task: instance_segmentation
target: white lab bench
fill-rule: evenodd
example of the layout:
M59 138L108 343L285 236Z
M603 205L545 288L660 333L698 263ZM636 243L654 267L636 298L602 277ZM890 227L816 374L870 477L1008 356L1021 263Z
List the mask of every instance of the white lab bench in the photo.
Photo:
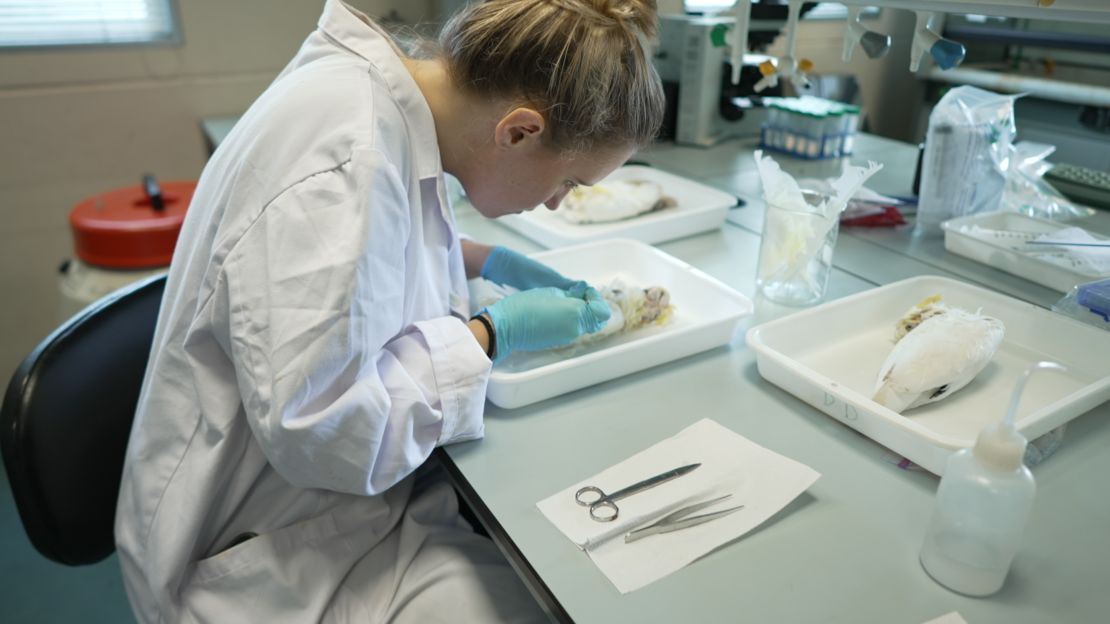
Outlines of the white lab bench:
M894 454L760 378L752 352L743 344L743 330L755 322L785 313L755 298L755 275L762 211L750 142L735 141L707 149L659 144L635 158L734 193L747 200L720 230L661 244L663 250L707 272L757 301L756 317L743 323L730 345L523 408L507 410L487 405L485 439L443 448L440 453L461 492L524 579L556 619L580 622L769 622L920 623L956 610L971 624L1034 622L1095 622L1110 619L1110 505L1105 480L1110 473L1110 403L1070 422L1061 450L1033 470L1039 490L1024 542L1004 589L992 598L963 598L933 583L916 559L938 480L932 474L901 469ZM703 418L711 418L763 446L812 466L823 475L805 494L758 529L660 581L621 596L591 562L536 510L536 502L673 434ZM942 239L916 240L904 226L896 230L841 230L827 298L835 298L915 275L938 274L974 282L1047 307L1061 295L1008 274L944 253ZM887 167L871 185L884 193L909 194L916 154L914 146L861 135L853 161L879 160ZM526 252L539 249L533 242L463 206L457 211L460 230L483 242L508 245ZM795 175L820 175L829 164L780 160ZM1107 233L1110 217L1102 214L1084 225Z

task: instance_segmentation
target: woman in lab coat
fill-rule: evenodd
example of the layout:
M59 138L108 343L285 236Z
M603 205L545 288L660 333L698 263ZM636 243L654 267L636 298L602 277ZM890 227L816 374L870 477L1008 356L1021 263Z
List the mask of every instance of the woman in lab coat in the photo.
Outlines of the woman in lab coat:
M459 518L455 493L425 462L435 446L482 437L484 396L493 357L567 343L602 326L609 310L589 287L508 250L461 241L444 191L444 171L459 178L476 209L489 218L544 204L553 210L571 187L601 180L654 135L661 120L663 95L644 45L654 28L654 0L493 0L469 5L444 28L439 54L429 60L406 59L373 21L336 0L328 0L319 24L287 67L238 122L205 169L177 244L125 463L115 534L126 586L140 622L482 622L536 620L540 609L494 547ZM522 290L469 319L466 279L480 275Z

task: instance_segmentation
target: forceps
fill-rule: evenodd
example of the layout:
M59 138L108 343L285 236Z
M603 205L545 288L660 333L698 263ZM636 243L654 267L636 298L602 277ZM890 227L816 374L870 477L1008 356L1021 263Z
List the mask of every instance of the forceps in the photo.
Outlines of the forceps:
M663 517L651 524L626 533L624 539L626 544L648 536L683 529L714 520L742 509L744 505L690 517L685 516L715 504L731 497L731 493L726 495L682 508Z
M589 514L592 519L599 522L609 522L615 520L619 514L619 510L614 501L656 486L684 475L699 467L701 463L695 463L667 471L619 490L610 494L606 494L600 489L594 486L586 486L579 489L575 495L575 500L579 505L589 507Z

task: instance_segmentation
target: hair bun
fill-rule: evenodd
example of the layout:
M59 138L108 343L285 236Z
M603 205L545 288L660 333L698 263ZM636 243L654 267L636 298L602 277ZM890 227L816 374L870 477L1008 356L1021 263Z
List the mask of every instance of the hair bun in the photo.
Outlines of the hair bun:
M657 26L657 5L655 0L568 0L572 3L580 2L590 8L599 15L622 25L630 24L646 37L654 36Z
M484 99L502 100L513 105L524 103L542 112L546 120L545 145L562 153L581 153L603 146L645 146L656 136L664 115L665 103L662 86L653 64L648 42L656 33L656 0L485 0L468 3L448 21L440 35L440 51L453 83Z

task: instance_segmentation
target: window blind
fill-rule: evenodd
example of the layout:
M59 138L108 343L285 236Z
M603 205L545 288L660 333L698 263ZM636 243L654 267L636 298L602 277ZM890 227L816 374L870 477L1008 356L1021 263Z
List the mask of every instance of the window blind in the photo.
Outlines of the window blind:
M172 42L178 39L172 0L0 0L0 47L19 47Z

